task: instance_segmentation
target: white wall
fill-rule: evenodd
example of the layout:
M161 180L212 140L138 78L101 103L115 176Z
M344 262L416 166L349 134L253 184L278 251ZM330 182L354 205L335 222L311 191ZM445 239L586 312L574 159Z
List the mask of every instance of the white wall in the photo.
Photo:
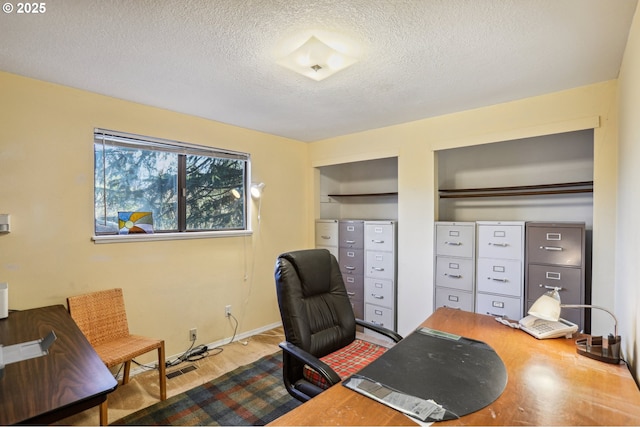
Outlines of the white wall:
M615 310L620 322L620 330L623 337L622 343L624 355L631 364L637 380L640 376L640 229L638 220L640 216L640 192L638 188L640 179L640 7L635 14L626 49L619 78L618 98L619 102L619 165L618 172L619 188L617 215L616 247Z

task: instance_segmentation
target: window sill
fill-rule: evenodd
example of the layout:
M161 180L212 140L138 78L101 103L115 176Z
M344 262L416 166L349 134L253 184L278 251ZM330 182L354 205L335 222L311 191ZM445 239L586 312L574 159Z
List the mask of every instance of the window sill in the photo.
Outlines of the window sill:
M95 235L91 238L96 244L115 243L143 242L151 241L182 240L231 237L245 236L254 234L251 230L233 230L231 231L219 231L197 232L164 233L142 234L116 235Z

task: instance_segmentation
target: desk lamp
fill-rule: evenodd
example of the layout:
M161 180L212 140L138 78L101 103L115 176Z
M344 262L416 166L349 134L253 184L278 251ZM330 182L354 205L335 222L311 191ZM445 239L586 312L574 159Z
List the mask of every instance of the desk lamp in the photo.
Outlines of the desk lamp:
M609 336L605 339L600 336L590 336L576 340L577 353L593 359L617 365L620 361L620 346L621 340L617 330L617 318L612 312L600 306L580 304L561 304L560 296L558 292L559 288L556 287L544 294L535 301L527 313L544 320L553 321L557 321L560 317L561 308L592 308L602 310L611 315L614 321L614 334Z

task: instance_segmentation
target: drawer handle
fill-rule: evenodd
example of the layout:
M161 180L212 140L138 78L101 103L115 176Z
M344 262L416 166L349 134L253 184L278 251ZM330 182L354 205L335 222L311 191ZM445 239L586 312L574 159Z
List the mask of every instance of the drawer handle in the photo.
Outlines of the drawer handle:
M498 314L490 312L487 311L486 314L489 315L496 317L501 317L505 319L509 319L507 318L509 317L503 314Z
M356 267L345 265L345 268L348 270L355 270L356 268Z
M445 241L444 244L446 245L457 246L461 246L462 244L462 242L453 242Z
M348 296L354 296L357 294L354 292L347 292Z
M490 242L487 244L491 246L502 247L506 247L510 245L507 243L496 243Z
M548 246L540 246L540 249L547 251L563 251L563 249L562 247Z
M356 241L354 240L346 240L345 243L352 244L356 243Z
M495 278L489 277L486 279L494 281L501 282L505 283L508 282L508 279L502 278Z
M371 320L370 323L372 323L372 324L380 326L384 326L384 323L382 322L378 322Z
M378 271L384 271L384 268L380 267L372 267L373 270Z
M458 274L452 274L444 273L444 276L447 276L451 278L457 279L462 277L462 275Z
M371 239L372 243L374 243L380 244L384 243L384 240L377 240L373 239L372 241Z
M321 238L324 239L328 240L331 239L331 236L322 235Z
M384 299L384 296L376 294L371 293L373 294L371 294L374 298L379 299Z
M454 309L457 310L461 310L461 307L448 305L443 305L443 307L448 308Z
M544 288L550 290L562 291L565 290L563 287L552 286L540 284L539 285L540 288Z

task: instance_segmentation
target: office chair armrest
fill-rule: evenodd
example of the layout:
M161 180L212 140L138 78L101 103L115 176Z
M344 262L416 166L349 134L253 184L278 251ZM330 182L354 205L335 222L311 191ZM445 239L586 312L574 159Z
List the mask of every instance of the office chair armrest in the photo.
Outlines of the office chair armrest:
M395 332L387 328L356 318L356 324L372 330L381 334L391 339L396 343L402 340L404 338Z
M280 348L296 359L306 364L312 368L324 378L325 378L330 385L334 385L340 383L341 379L337 373L328 365L315 356L289 342L286 341L279 344Z

